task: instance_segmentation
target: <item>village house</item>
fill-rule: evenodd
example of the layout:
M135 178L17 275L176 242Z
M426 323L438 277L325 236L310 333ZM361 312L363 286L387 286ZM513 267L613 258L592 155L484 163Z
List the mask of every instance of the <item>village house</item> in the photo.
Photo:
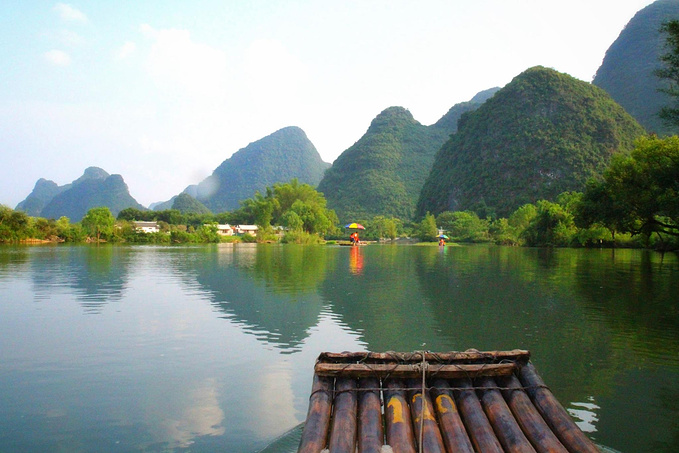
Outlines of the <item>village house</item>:
M249 234L253 236L257 236L258 227L255 225L237 225L221 224L217 224L217 234L224 236L231 236L235 235L240 236L244 234Z
M146 233L156 233L160 231L158 223L153 221L134 221L133 223L136 231Z
M237 226L233 226L234 232L237 235L249 234L249 235L257 237L258 228L257 225L235 225Z
M228 224L218 224L217 227L217 232L219 235L226 236L232 236L234 235L234 231L232 226Z

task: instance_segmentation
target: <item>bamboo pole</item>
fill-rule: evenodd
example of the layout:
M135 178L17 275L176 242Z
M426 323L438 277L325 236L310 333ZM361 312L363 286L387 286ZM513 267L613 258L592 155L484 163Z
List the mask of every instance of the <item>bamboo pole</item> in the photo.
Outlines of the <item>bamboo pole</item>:
M446 446L448 452L470 453L474 453L473 447L465 428L452 395L452 392L448 389L450 386L448 382L442 379L437 379L432 383L431 393L434 400L434 404L443 440Z
M462 352L444 352L440 353L424 352L424 361L431 362L477 361L526 360L530 359L530 352L526 350L516 349L507 351L482 351L470 350ZM413 363L418 363L422 362L422 352L407 353L387 352L343 352L339 353L331 352L322 352L316 360L321 361L346 362L345 363L362 361L369 362L373 361L382 362Z
M298 453L319 453L326 445L329 424L332 406L333 378L323 377L315 375L312 386L312 392L309 401L309 406L306 421L303 430Z
M332 426L328 448L332 453L355 453L357 433L357 404L356 381L350 378L338 378L335 385L336 394L333 413Z
M412 379L407 381L408 393L410 401L411 414L413 421L415 441L419 451L430 453L445 453L445 449L440 431L434 415L433 406L428 390L422 391L422 380ZM419 449L420 439L422 448Z
M453 382L453 386L459 390L454 391L458 406L468 433L476 451L486 453L504 453L503 449L493 431L493 429L485 414L474 389L469 379L461 379Z
M416 449L415 445L410 413L404 391L399 389L403 388L403 383L399 380L388 380L383 386L385 405L385 418L387 443L392 449L394 453L416 453Z
M350 376L360 378L364 377L397 378L416 378L422 376L422 368L420 364L409 364L349 363L345 364L339 363L317 363L315 367L315 373L322 376ZM446 379L467 377L488 376L500 376L512 374L516 368L515 363L489 364L446 364L428 363L427 368L427 376L434 376Z
M599 453L599 449L594 444L582 431L574 422L564 408L545 385L532 363L529 363L520 369L520 380L524 387L527 387L527 391L532 401L547 423L559 439L569 452L586 453Z
M499 384L506 389L501 390L507 403L526 436L531 442L535 449L539 453L568 453L566 449L561 443L542 417L522 387L520 382L516 376L511 376L498 379Z
M380 395L380 384L378 380L373 378L359 379L359 386L361 390L358 397L359 416L358 431L358 453L379 453L384 442L384 434Z
M501 393L497 388L496 382L491 378L484 377L478 380L478 387L481 387L480 394L481 403L490 422L493 427L499 441L507 453L536 453L533 447L522 431L514 416L505 401Z

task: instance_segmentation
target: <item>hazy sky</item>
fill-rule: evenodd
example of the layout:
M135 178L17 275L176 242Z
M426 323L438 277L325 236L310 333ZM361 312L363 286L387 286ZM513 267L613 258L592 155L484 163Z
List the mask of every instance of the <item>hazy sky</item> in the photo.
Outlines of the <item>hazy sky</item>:
M633 15L653 0L406 0L328 0L84 1L63 3L33 0L2 0L0 6L0 203L13 207L29 194L41 176L62 185L74 181L91 165L124 177L132 195L143 205L165 200L207 177L224 160L239 149L285 126L302 127L325 161L331 162L361 137L375 116L389 106L404 106L423 124L432 124L457 103L467 101L479 91L506 84L527 68L541 64L590 83L607 50Z

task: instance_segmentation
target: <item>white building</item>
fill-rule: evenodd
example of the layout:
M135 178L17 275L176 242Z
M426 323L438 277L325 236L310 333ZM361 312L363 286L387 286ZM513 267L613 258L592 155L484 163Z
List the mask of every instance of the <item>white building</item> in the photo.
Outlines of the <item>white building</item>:
M257 225L235 225L237 226L233 226L234 233L238 235L249 234L256 237L257 235L258 229Z
M232 236L234 233L233 227L231 225L227 224L218 224L217 227L217 232L219 235L226 236Z
M136 231L146 233L155 233L161 231L157 222L149 221L134 221L133 223Z

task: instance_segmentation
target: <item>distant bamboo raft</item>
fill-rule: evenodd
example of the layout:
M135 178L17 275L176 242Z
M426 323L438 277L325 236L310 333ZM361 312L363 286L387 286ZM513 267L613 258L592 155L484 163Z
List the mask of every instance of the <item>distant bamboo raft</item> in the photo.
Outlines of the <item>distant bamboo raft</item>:
M524 350L482 352L470 350L463 352L435 353L428 352L402 353L323 353L317 358L307 417L298 453L379 453L389 446L394 453L514 452L561 453L598 453L599 449L578 427L546 386L529 360L531 354Z

